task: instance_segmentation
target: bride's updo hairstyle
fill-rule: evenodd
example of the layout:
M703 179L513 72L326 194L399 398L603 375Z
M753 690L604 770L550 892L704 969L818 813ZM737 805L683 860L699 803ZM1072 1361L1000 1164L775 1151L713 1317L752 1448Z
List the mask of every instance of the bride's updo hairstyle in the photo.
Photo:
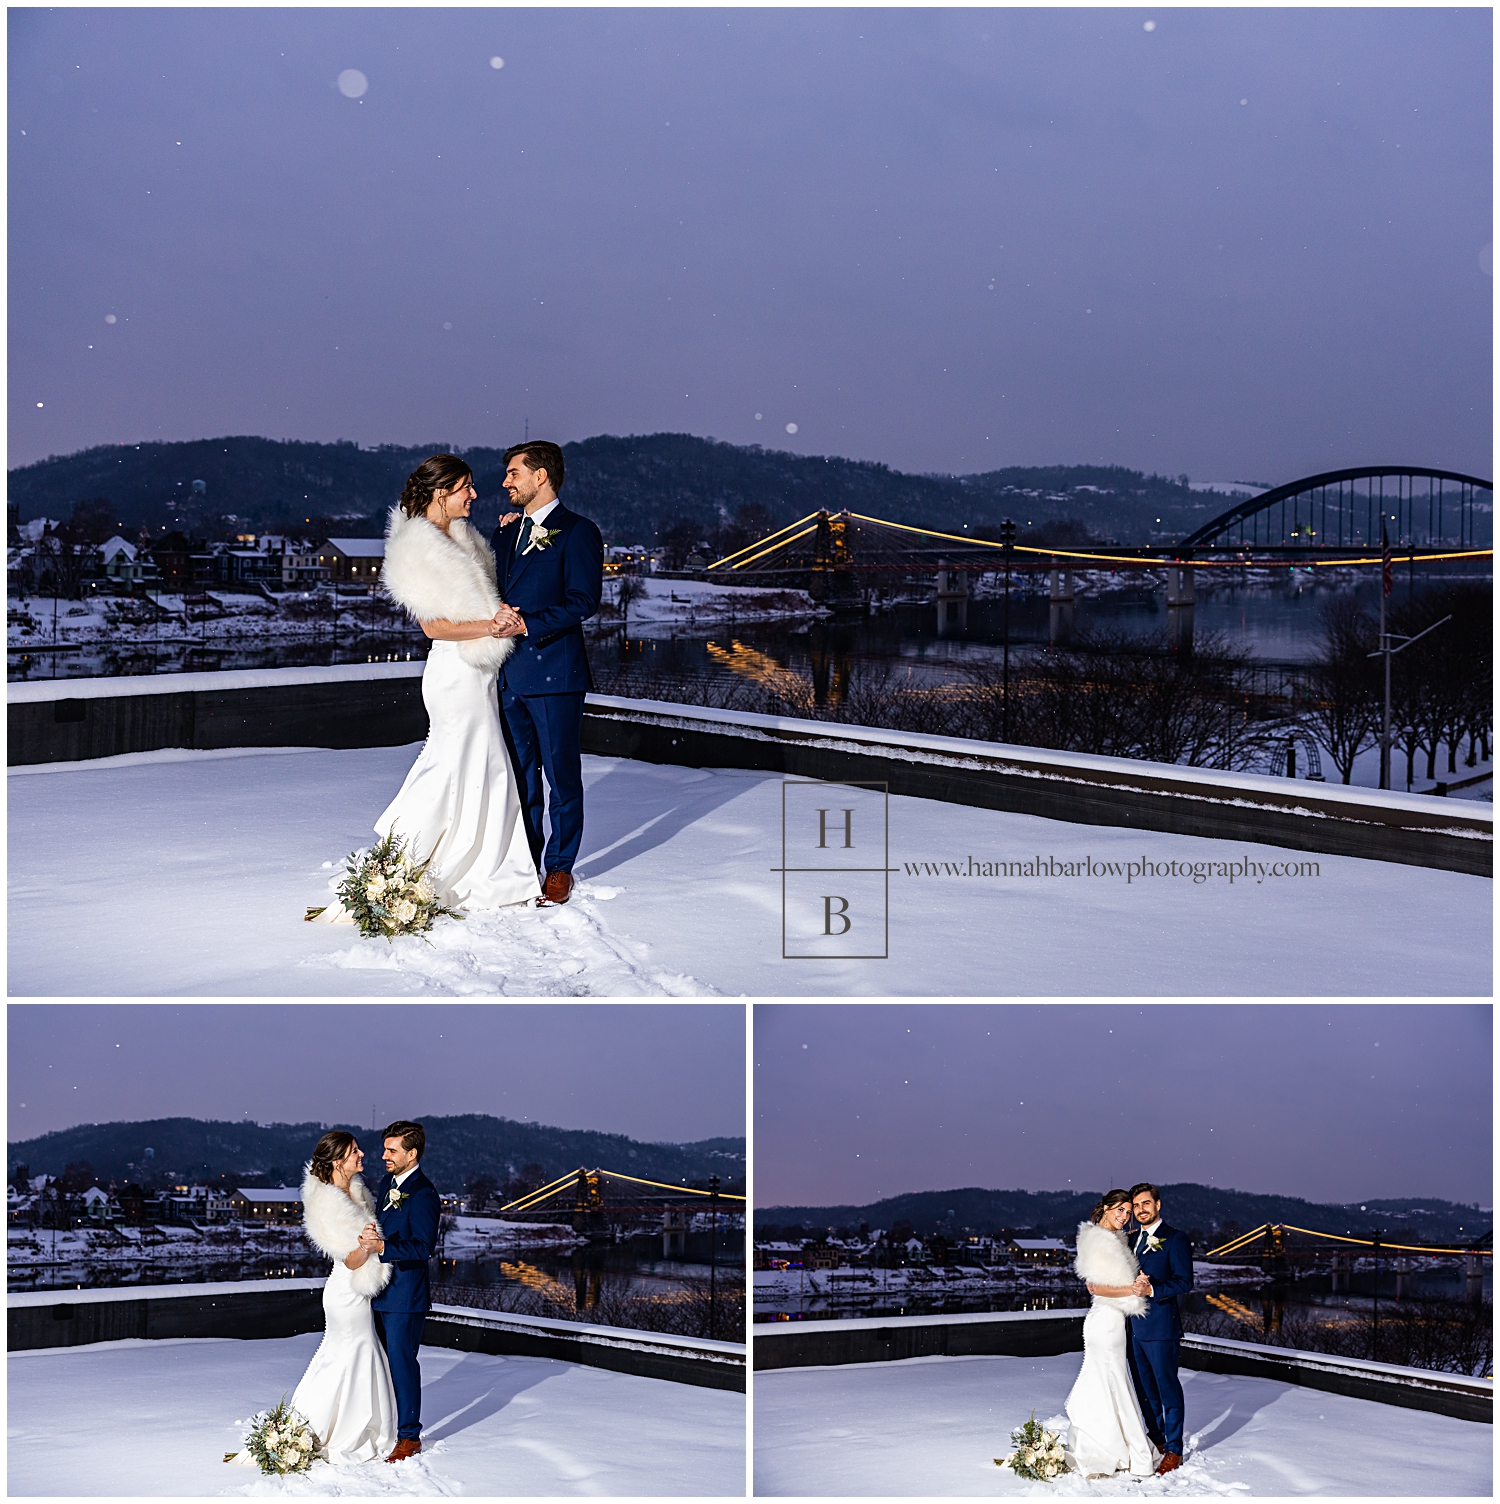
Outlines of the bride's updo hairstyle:
M1131 1197L1125 1189L1112 1189L1104 1194L1093 1209L1090 1215L1091 1223L1100 1224L1106 1211L1112 1207L1121 1204L1131 1204Z
M452 454L438 453L428 457L407 478L400 499L401 510L409 519L423 515L437 491L447 491L472 480L472 471L462 460Z
M354 1136L347 1131L334 1129L324 1134L317 1143L311 1160L310 1171L317 1179L326 1184L331 1184L335 1163L345 1158L356 1143Z

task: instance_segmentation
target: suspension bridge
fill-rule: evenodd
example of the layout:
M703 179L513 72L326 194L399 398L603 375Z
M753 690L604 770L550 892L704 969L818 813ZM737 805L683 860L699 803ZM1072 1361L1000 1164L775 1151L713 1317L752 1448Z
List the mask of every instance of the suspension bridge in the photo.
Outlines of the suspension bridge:
M1323 472L1244 499L1177 542L1085 549L1015 543L1013 524L1001 528L1010 536L997 540L910 525L849 511L816 510L706 567L703 578L771 586L799 586L832 607L863 605L882 584L911 583L934 575L939 608L967 601L973 575L1050 570L1052 602L1072 605L1072 571L1103 568L1112 572L1168 568L1168 605L1191 610L1196 569L1380 567L1387 547L1401 563L1492 558L1492 482L1462 473L1423 467L1370 466Z
M1389 1258L1395 1262L1398 1295L1402 1293L1413 1264L1422 1259L1463 1259L1470 1296L1477 1296L1482 1287L1483 1260L1493 1257L1488 1235L1470 1244L1451 1247L1428 1244L1410 1244L1373 1236L1338 1235L1282 1223L1264 1224L1204 1253L1204 1259L1239 1264L1256 1257L1267 1272L1284 1273L1330 1261L1333 1289L1348 1291L1354 1259L1364 1257L1379 1261Z
M700 1211L709 1212L714 1230L719 1210L738 1211L745 1206L745 1197L721 1191L718 1176L709 1177L708 1189L658 1182L604 1169L580 1167L500 1206L500 1216L514 1220L557 1220L560 1214L567 1215L575 1232L593 1239L613 1239L620 1228L660 1219L666 1257L684 1253L693 1216Z

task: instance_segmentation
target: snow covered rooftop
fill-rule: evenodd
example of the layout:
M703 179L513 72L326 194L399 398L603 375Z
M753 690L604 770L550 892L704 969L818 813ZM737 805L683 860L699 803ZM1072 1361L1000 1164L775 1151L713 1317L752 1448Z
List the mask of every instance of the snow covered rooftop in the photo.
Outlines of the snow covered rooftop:
M782 779L774 774L585 756L586 811L578 893L565 908L520 907L439 924L427 943L360 940L346 928L302 923L306 906L326 904L347 853L374 840L371 827L420 751L411 747L172 751L9 769L9 984L12 994L513 995L769 994L774 995L1490 995L1493 886L1488 878L1347 857L1316 856L1317 877L1261 881L916 877L904 863L1056 857L1060 861L1280 861L1307 856L1272 847L1079 824L898 796L889 799L889 959L782 959Z
M275 1203L296 1202L301 1200L301 1189L283 1186L278 1188L264 1189L256 1189L240 1188L239 1194L252 1203Z
M1041 1358L1001 1357L923 1358L899 1362L761 1371L755 1375L755 1490L758 1495L1040 1495L1044 1489L994 1465L1009 1450L1008 1435L1034 1412L1040 1421L1067 1423L1062 1408L1082 1362L1081 1353ZM1171 1476L1143 1481L1063 1479L1046 1487L1059 1495L1284 1496L1300 1495L1489 1496L1492 1491L1492 1426L1259 1379L1182 1369L1187 1421L1185 1465Z
M241 1421L293 1389L322 1338L317 1334L261 1341L198 1339L117 1342L8 1355L8 1491L10 1495L198 1496L223 1493L402 1495L743 1495L746 1402L743 1395L536 1358L499 1357L435 1348L422 1348L424 1452L399 1466L321 1467L288 1484L221 1463L222 1456L240 1447Z
M358 538L341 537L324 540L340 552L349 557L383 557L385 552L385 538Z

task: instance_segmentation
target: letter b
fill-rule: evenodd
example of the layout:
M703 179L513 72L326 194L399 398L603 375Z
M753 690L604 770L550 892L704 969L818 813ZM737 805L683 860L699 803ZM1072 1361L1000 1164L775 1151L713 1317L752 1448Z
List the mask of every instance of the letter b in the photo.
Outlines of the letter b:
M842 935L848 932L851 927L851 921L847 916L848 902L846 898L835 896L824 896L824 935ZM836 931L832 929L832 921L836 918L840 920L842 927ZM836 903L840 906L836 912L832 906Z

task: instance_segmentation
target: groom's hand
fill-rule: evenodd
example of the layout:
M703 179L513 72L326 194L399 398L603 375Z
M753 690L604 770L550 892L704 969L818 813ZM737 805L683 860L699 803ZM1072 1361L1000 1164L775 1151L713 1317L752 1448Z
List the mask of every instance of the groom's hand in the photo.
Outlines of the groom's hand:
M494 616L491 628L492 634L497 637L507 637L526 634L526 627L521 613L503 602Z

